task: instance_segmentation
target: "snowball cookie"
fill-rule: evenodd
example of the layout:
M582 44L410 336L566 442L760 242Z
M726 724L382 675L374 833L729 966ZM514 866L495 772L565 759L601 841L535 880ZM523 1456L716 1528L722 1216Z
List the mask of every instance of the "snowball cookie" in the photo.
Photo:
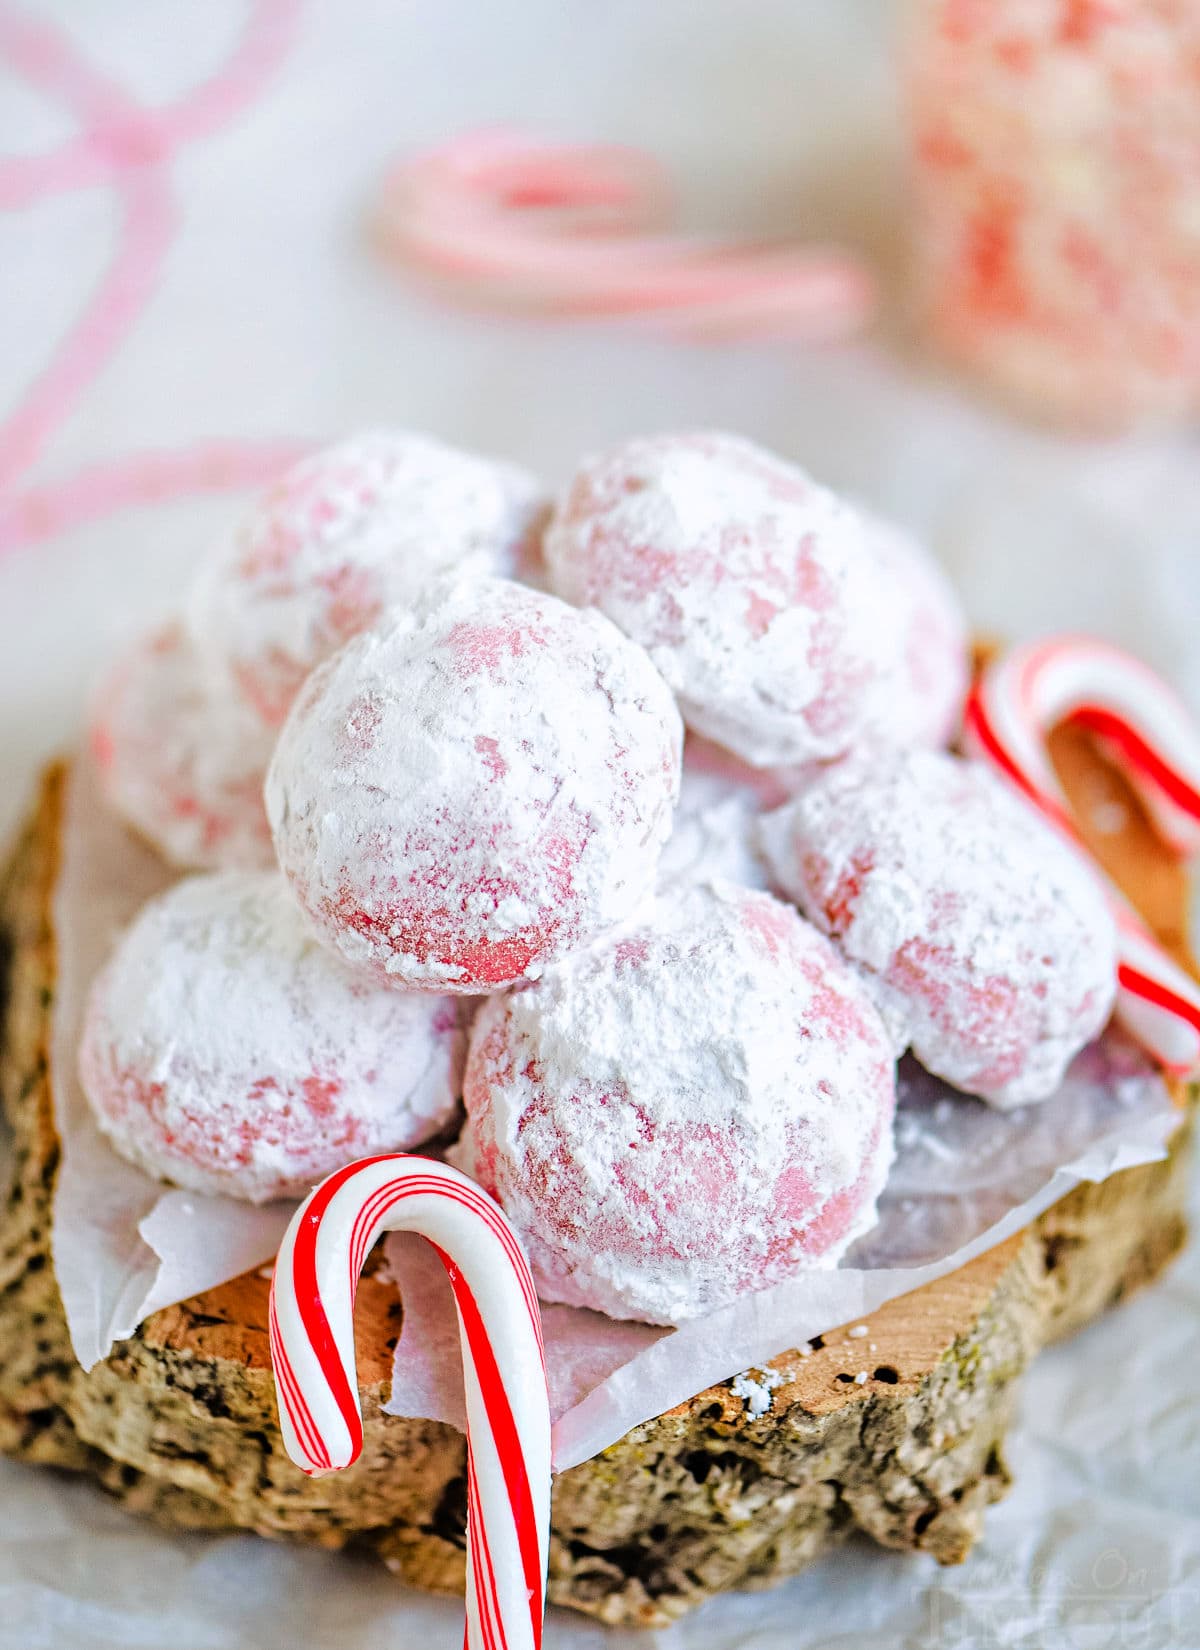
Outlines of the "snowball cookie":
M966 618L954 588L931 553L917 539L893 523L864 513L869 548L877 563L891 617L892 661L874 684L862 742L864 747L937 748L947 745L958 732L970 676L969 639Z
M90 746L108 803L174 865L187 869L268 866L275 862L262 794L263 778L274 740L223 683L212 677L181 627L173 623L144 637L113 667L94 697L90 723Z
M749 765L721 746L690 731L685 737L683 765L684 778L708 779L730 792L750 793L759 809L769 809L779 806L802 788L813 770L807 766L764 768Z
M763 820L763 845L776 881L870 978L888 1022L898 1024L926 1069L959 1088L1006 1108L1047 1097L1057 1089L1070 1059L1105 1026L1114 1002L1116 965L1114 925L1096 877L1048 825L982 766L936 752L893 752L828 770L797 798Z
M759 838L761 816L764 808L778 805L791 793L781 781L778 770L752 769L727 751L691 733L685 737L680 791L671 833L660 860L659 879L660 887L679 878L694 880L718 877L740 886L763 889L769 886Z
M308 672L350 638L374 623L386 605L406 601L429 579L452 570L464 575L513 573L531 550L528 543L545 506L540 486L532 476L515 466L462 452L425 436L386 428L362 433L296 464L262 499L236 534L216 549L196 579L188 612L192 634L229 669L242 694L268 726L278 727Z
M657 1323L679 1323L808 1268L832 1266L854 1238L870 1227L891 1159L895 1072L888 1037L867 992L824 937L773 896L714 881L672 889L641 919L552 967L536 985L485 1003L472 1030L464 1090L468 1121L454 1159L498 1199L522 1236L541 1298Z
M313 939L277 872L228 871L187 879L149 903L129 928L93 985L86 1012L79 1062L81 1082L97 1121L119 1154L150 1174L191 1189L258 1202L302 1195L326 1174L365 1154L416 1147L446 1126L456 1113L462 1052L456 1001L424 994L401 994L360 979Z
M768 883L759 843L760 814L753 791L729 785L715 774L687 770L686 761L670 837L664 848L659 868L660 887L679 879L694 880L717 877L743 887L765 889Z
M507 986L624 919L653 887L678 788L682 729L670 692L644 653L598 613L578 611L552 597L503 580L439 584L350 644L311 677L282 732L267 779L267 803L280 863L319 934L356 966L402 987L476 993Z
M645 647L677 696L687 724L757 767L835 759L848 751L863 728L881 659L888 657L888 616L859 515L797 468L746 441L724 434L695 433L638 439L584 465L565 492L546 532L544 551L553 587L568 600L596 606Z

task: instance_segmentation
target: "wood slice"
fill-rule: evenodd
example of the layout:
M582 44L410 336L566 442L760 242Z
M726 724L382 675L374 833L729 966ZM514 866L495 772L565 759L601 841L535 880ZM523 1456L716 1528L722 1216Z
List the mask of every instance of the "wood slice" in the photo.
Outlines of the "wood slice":
M980 1532L983 1509L1008 1486L1002 1448L1020 1374L1046 1342L1078 1327L1154 1277L1184 1242L1188 1127L1182 1122L1168 1159L1074 1191L1029 1228L960 1270L873 1313L867 1342L833 1327L809 1355L783 1354L769 1410L755 1420L728 1381L638 1427L599 1456L555 1480L550 1598L611 1623L663 1625L722 1589L765 1586L793 1573L856 1529L893 1548L928 1551L945 1564L963 1559ZM6 1001L0 1034L0 1094L13 1133L13 1174L0 1221L0 1449L19 1458L87 1472L131 1509L174 1528L243 1529L330 1547L367 1547L407 1581L433 1589L462 1590L465 1522L464 1439L448 1426L382 1414L403 1307L392 1284L369 1275L360 1292L356 1322L365 1429L363 1459L345 1474L309 1480L286 1459L278 1430L267 1346L267 1281L255 1272L155 1315L87 1375L72 1354L49 1252L50 1203L59 1155L46 1058L57 963L50 905L58 867L65 769L46 774L35 808L0 876L0 921ZM1053 754L1094 850L1181 960L1186 961L1184 875L1153 835L1134 797L1077 732L1056 734Z

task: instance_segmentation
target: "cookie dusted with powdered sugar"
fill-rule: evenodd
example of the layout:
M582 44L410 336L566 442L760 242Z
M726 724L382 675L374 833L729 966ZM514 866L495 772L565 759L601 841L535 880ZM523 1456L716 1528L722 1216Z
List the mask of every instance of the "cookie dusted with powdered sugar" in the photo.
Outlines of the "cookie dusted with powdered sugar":
M776 882L864 973L890 1023L928 1069L957 1087L1005 1107L1046 1098L1055 1091L1071 1058L1104 1027L1113 1006L1116 980L1115 929L1097 878L1045 822L980 765L932 751L872 756L869 762L841 764L815 779L799 797L763 820L762 842Z
M544 551L554 589L574 603L595 605L647 650L676 694L688 726L758 767L834 759L851 749L864 728L881 659L888 659L889 618L858 514L796 467L740 438L714 432L640 438L584 464L570 484L545 532Z
M538 984L485 1003L473 1027L464 1092L469 1121L455 1153L457 1162L496 1196L523 1237L542 1298L658 1323L682 1322L808 1267L833 1265L854 1238L875 1222L875 1202L891 1162L895 1072L888 1035L864 986L821 934L773 896L714 881L671 889L646 916L546 972Z
M351 963L400 986L477 994L510 985L627 917L652 889L678 790L682 728L668 689L644 652L601 616L504 580L440 584L350 644L311 677L281 734L267 781L267 802L280 864L319 934Z
M426 994L401 994L364 981L314 940L276 872L228 872L188 878L147 905L120 941L90 993L79 1058L81 1082L97 1121L117 1151L152 1175L194 1190L228 1195L256 1202L301 1195L325 1175L364 1154L413 1148L445 1128L455 1115L463 1049L456 1002Z
M517 466L463 452L431 438L406 431L376 429L351 437L300 462L287 472L200 569L189 600L189 624L196 639L231 676L246 701L267 726L278 727L308 673L354 635L373 624L388 605L408 601L425 584L439 575L518 575L528 555L545 502L536 478Z
M109 672L93 699L89 741L106 797L114 809L173 864L184 869L269 866L274 858L262 795L263 778L274 739L207 668L180 624L169 624L136 642Z
M777 806L792 793L788 783L798 776L784 770L753 769L720 747L690 733L685 739L680 790L671 833L660 862L660 886L681 878L694 881L716 877L744 887L766 889L766 870L759 843L760 817L765 808Z
M965 614L952 585L931 553L919 540L894 523L866 512L862 513L870 550L887 599L890 621L888 666L878 677L870 697L862 741L865 748L937 748L947 745L958 731L970 677L969 635Z

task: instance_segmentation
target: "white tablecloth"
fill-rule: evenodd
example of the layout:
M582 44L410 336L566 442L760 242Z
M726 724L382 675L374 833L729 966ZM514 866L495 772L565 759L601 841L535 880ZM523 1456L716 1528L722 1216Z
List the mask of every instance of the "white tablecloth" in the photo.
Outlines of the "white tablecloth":
M933 368L879 342L812 355L789 345L684 347L637 330L466 315L403 286L372 255L362 225L380 174L395 153L483 121L515 122L562 137L618 138L651 147L677 171L688 224L756 234L838 234L893 272L903 261L890 8L876 0L522 0L324 0L301 11L278 70L247 109L171 162L174 229L153 297L98 375L77 394L10 491L55 490L80 471L152 449L323 438L372 421L404 422L521 459L558 481L580 453L630 432L688 424L726 425L764 440L927 533L956 575L978 626L1017 635L1068 624L1098 630L1155 657L1200 706L1200 468L1194 436L1092 446L1016 426L971 400ZM959 1571L854 1546L773 1595L720 1601L672 1633L627 1642L700 1650L843 1645L1178 1646L1200 1644L1200 1409L1193 1372L1200 1266L1188 1257L1161 1288L1042 1360L1026 1384L1022 1422L1011 1442L1017 1489L989 1518L986 1542ZM253 1541L166 1538L128 1519L89 1487L7 1465L0 1469L0 1645L204 1649L459 1643L458 1606L420 1600L365 1565ZM75 734L87 681L124 636L173 602L193 555L236 511L228 491L117 511L0 556L0 828L16 819L38 762ZM101 183L0 214L0 409L16 408L89 298L117 244L120 212ZM123 93L150 107L170 102L220 64L243 22L245 0L40 0L32 16L55 23ZM0 67L0 156L55 150L77 130L53 94ZM548 1638L555 1650L628 1641L557 1617Z

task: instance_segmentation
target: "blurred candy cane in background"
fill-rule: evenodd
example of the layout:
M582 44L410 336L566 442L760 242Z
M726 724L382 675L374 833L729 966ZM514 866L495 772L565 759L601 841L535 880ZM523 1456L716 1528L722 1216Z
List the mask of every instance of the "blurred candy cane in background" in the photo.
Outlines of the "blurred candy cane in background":
M1191 417L1200 412L1200 7L1195 0L912 0L906 43L906 92L915 198L914 242L918 295L928 332L942 349L1030 411L1079 428L1104 430Z
M627 146L554 143L500 129L466 133L398 165L385 183L375 222L381 248L401 269L431 277L468 301L487 307L517 308L573 316L638 318L684 335L773 336L812 342L841 338L859 331L874 311L874 284L856 257L837 248L739 244L672 233L670 182L653 157Z

